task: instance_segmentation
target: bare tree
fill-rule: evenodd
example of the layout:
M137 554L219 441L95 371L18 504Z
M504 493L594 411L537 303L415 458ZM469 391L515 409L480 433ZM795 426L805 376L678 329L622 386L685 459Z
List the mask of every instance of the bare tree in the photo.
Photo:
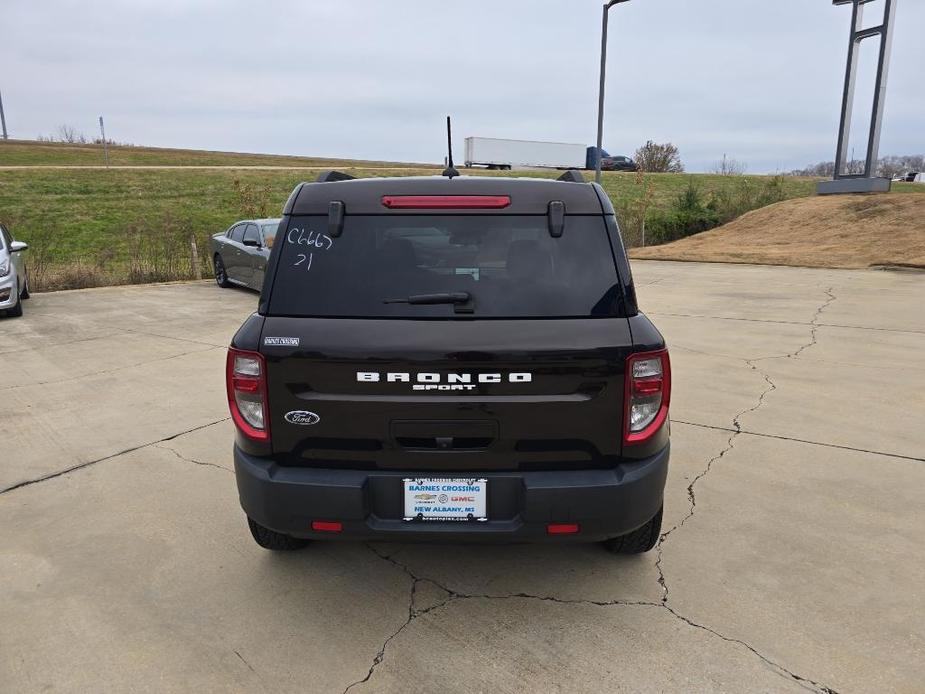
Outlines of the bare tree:
M889 178L910 172L921 172L925 167L925 155L906 155L904 156L889 156L880 159L878 166L877 171L880 176Z
M880 158L875 169L877 175L889 178L894 176L912 171L920 171L925 170L925 155L892 155ZM807 176L832 177L835 172L834 162L821 162L802 169L796 169L791 172L792 175ZM864 161L852 158L850 161L846 162L845 173L852 174L860 174L864 172Z
M86 144L87 140L86 136L78 131L75 127L67 124L63 124L58 127L58 138L61 142L73 144Z
M865 172L866 161L852 158L845 165L845 173L851 175L859 175Z
M671 143L659 144L650 140L643 146L636 150L634 158L641 171L652 173L679 173L684 171L684 167L681 161L678 148Z
M830 177L834 176L835 168L835 164L834 160L829 162L821 162L809 166L803 169L796 169L791 172L791 175L797 176L820 177Z
M744 175L747 170L747 165L743 162L730 158L724 153L722 160L714 164L712 171L717 174L725 176L739 176Z

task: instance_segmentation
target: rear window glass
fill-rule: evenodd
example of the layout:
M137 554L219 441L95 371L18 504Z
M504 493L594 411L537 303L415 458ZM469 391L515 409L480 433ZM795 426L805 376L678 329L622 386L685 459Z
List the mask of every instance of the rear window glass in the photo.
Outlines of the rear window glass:
M546 216L480 215L460 216L384 216L346 216L343 233L335 239L327 235L327 216L292 217L284 237L279 238L279 259L269 301L269 314L300 316L393 318L472 318L603 317L620 315L618 278L604 221L601 217L568 217L564 234L556 239L549 235ZM414 303L424 294L444 303Z

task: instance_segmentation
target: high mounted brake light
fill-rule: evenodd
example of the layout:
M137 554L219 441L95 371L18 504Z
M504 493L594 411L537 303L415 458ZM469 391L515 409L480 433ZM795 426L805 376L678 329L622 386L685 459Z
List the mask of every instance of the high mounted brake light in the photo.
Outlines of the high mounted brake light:
M226 363L226 384L229 407L233 421L242 434L255 441L268 441L270 437L268 416L269 412L267 396L266 367L264 357L260 353L229 348Z
M667 348L657 351L633 354L626 360L625 382L624 444L637 444L647 441L661 428L668 416L671 386L670 362Z
M431 195L423 196L387 195L381 197L382 205L390 209L500 209L508 207L511 203L511 196L489 195Z

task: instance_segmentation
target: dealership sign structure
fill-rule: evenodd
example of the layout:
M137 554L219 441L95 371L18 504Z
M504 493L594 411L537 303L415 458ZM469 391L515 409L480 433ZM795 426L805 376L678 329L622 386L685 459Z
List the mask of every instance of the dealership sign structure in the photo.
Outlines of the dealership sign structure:
M836 158L834 180L819 183L817 189L818 194L885 192L890 191L890 179L874 177L879 156L879 145L892 39L892 34L897 0L881 0L885 5L882 23L867 28L863 26L864 5L876 0L833 0L834 5L852 5L852 20ZM879 53L864 171L863 173L848 173L848 150L860 45L863 41L879 38Z

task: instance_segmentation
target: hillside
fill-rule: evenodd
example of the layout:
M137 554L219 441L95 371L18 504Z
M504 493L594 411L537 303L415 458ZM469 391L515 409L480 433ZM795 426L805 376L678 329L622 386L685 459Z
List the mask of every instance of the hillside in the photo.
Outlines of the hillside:
M875 266L909 266L925 268L925 194L894 194L811 197L788 200L753 211L724 226L661 246L632 249L631 258L641 259L768 264L836 268L863 268Z
M339 166L348 167L409 166L426 167L430 165L297 156L212 151L117 145L111 145L109 149L110 165L114 167L197 166L222 167L334 167ZM0 141L0 167L19 166L77 166L96 167L105 165L103 147L97 144L78 144L16 140Z

